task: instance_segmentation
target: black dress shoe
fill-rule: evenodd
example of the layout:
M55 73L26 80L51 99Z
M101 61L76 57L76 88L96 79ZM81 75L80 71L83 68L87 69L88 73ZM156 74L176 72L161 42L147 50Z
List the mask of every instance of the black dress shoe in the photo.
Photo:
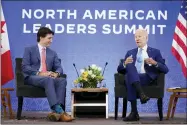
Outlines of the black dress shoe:
M131 112L128 116L123 119L123 121L138 121L139 119L139 114L134 112Z
M150 98L143 93L141 95L140 93L140 98L141 104L147 103L148 100L149 102Z

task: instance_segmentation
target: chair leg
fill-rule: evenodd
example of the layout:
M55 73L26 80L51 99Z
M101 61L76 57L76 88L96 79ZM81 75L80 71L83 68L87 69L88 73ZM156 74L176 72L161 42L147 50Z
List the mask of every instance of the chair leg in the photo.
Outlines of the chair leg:
M12 119L13 118L12 107L11 102L10 95L7 91L6 95L7 97L7 101L9 113L9 117Z
M178 97L175 97L174 100L174 102L172 110L171 118L175 117L174 116L175 111L178 99ZM180 94L180 93L179 92L179 94Z
M174 99L175 97L175 93L173 93L170 97L168 108L166 119L167 120L169 120L170 115L173 104Z
M125 118L126 117L127 105L127 98L123 98L123 110L122 117Z
M163 98L158 98L157 103L159 115L160 122L161 121L163 120Z
M24 97L20 96L18 98L18 106L17 115L17 119L20 120L21 118L22 108L23 102L23 98Z
M115 120L117 120L118 114L118 106L119 98L117 97L115 97Z
M6 105L5 94L3 94L1 95L1 99L2 103L1 101L3 108L3 114L5 118L7 115L6 109Z

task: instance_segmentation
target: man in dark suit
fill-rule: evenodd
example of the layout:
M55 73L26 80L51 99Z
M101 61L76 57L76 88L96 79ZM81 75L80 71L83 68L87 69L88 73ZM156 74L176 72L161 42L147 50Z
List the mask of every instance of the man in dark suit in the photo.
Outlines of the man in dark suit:
M50 106L54 113L50 113L48 116L49 119L55 121L60 121L58 120L65 121L72 121L72 118L64 111L64 107L65 93L67 82L65 78L59 77L63 74L63 70L61 66L61 62L60 62L56 52L50 49L49 47L52 41L54 33L53 31L46 27L41 27L38 31L37 36L37 40L38 44L33 46L29 47L26 48L24 53L22 65L23 75L24 73L25 82L29 85L37 86L45 89L45 92Z
M151 83L151 81L155 80L157 77L159 72L162 72L166 74L169 70L165 64L165 62L161 55L160 51L157 49L147 46L148 36L147 30L139 29L135 31L135 40L138 48L133 49L128 51L125 57L124 62L120 63L118 67L118 72L125 71L126 82L127 90L127 98L131 103L131 112L127 117L122 120L127 121L135 121L139 120L139 115L137 109L137 100L136 102L137 97L137 93L139 94L140 100L142 104L146 103L150 98L148 96L147 97L143 91L141 86L144 85Z

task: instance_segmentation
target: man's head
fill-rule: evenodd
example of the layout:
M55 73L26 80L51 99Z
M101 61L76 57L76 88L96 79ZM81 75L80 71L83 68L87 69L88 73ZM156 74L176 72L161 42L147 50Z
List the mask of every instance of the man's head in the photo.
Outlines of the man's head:
M136 43L139 48L143 48L147 43L148 39L148 34L146 30L142 29L137 29L135 33L135 39Z
M53 31L46 27L42 27L38 30L37 37L37 42L39 42L39 44L45 47L49 47L52 41L54 33Z

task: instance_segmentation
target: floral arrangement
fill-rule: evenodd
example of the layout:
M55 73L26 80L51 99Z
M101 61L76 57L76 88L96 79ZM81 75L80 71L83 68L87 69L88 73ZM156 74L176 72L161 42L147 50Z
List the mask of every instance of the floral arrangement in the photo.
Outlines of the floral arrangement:
M102 68L94 64L92 64L92 65L80 70L81 74L80 77L79 77L73 82L76 84L81 83L83 84L83 88L96 88L98 83L99 83L104 79L102 74L101 72Z

